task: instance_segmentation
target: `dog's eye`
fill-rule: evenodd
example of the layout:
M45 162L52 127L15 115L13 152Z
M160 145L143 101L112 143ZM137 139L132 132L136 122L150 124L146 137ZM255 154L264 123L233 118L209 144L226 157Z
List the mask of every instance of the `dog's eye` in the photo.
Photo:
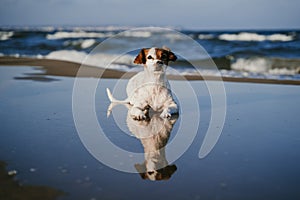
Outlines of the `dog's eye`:
M148 59L152 59L154 58L150 55L146 58Z
M163 60L167 59L167 55L166 54L162 54L161 57L162 61Z

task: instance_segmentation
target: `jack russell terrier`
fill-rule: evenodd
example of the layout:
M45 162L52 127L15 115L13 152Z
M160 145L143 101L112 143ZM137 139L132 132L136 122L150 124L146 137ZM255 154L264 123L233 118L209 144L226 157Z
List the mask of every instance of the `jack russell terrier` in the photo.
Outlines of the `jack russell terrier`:
M173 114L178 114L178 107L173 98L171 93L171 89L168 81L166 77L166 69L168 65L169 61L176 61L177 57L169 49L165 47L161 48L151 47L153 48L142 49L136 57L134 61L135 64L144 64L144 71L138 73L130 79L127 85L126 91L128 98L122 101L117 100L113 97L109 89L107 87L107 93L109 100L113 103L131 104L130 115L133 119L140 120L146 119L150 108L157 112L161 112L160 117L165 118L169 118Z

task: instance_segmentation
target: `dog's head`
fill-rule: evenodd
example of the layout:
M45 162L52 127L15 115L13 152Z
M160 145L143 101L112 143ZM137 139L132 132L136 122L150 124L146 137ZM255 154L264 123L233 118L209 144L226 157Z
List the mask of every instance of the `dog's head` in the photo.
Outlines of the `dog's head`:
M143 48L140 52L136 57L134 61L135 64L145 64L143 65L149 69L147 70L154 71L162 71L164 70L164 66L167 66L170 60L171 61L176 61L177 58L174 53L170 51L171 50L165 47L161 48L151 47L153 48Z
M135 167L136 169L139 173L142 179L148 179L154 181L167 180L171 178L171 177L177 169L176 165L169 165L161 169L151 171L147 171L145 164L145 163L141 164L136 164Z

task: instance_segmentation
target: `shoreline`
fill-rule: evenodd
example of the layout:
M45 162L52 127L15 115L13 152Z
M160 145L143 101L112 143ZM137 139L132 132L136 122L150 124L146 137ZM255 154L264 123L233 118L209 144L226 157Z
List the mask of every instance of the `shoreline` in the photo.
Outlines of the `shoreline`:
M40 67L45 72L41 73L33 74L30 75L47 76L52 76L75 77L92 77L99 78L99 76L102 72L101 78L106 78L127 79L135 75L135 72L126 72L110 69L105 69L97 67L89 66L84 65L84 70L81 71L80 76L76 75L81 66L82 68L81 64L73 62L60 60L44 59L30 58L22 57L18 58L14 57L4 56L0 58L0 66L29 66ZM285 80L269 79L251 78L229 77L208 76L186 75L182 76L172 75L168 75L168 79L173 80L180 80L199 81L203 80L210 81L218 81L222 80L226 82L256 83L267 84L273 84L296 85L300 85L300 80Z

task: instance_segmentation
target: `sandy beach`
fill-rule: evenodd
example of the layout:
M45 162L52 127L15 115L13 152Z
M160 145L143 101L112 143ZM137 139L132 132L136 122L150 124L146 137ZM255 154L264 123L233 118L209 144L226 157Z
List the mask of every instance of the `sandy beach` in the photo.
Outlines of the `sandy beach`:
M203 159L198 158L198 154L210 121L211 113L211 100L203 77L186 77L196 90L201 118L196 136L188 150L177 160L169 164L173 168L159 181L150 181L138 173L126 173L111 169L93 157L82 143L75 127L72 110L72 94L75 77L80 66L75 63L55 60L0 57L0 113L1 125L0 154L1 166L6 165L4 176L9 172L14 172L12 176L23 186L47 186L52 193L49 199L60 195L59 199L219 199L299 199L300 176L299 172L300 164L299 108L300 92L299 81L232 78L223 78L226 92L226 119L220 138L210 153ZM125 73L114 70L101 71L101 69L86 66L88 73L76 78L83 80L96 80L100 70L103 74L95 93L95 111L98 121L108 138L123 149L135 152L143 152L143 146L139 139L131 135L126 121L127 109L121 106L115 107L111 116L107 118L106 113L109 103L104 88L113 88ZM169 142L173 140L181 126L185 126L187 137L193 133L188 123L195 123L192 119L186 124L180 123L195 114L195 107L190 96L184 96L184 82L175 77L170 76L170 85L185 97L181 100L188 105L181 113L172 126ZM11 199L14 190L1 194L4 199ZM127 79L134 74L129 74L120 82L126 84ZM206 81L214 82L214 77L205 77ZM145 160L141 160L137 163L132 163L133 168ZM168 151L164 159L169 162ZM118 115L120 125L115 123ZM105 151L99 144L99 150ZM23 199L30 198L23 194Z

